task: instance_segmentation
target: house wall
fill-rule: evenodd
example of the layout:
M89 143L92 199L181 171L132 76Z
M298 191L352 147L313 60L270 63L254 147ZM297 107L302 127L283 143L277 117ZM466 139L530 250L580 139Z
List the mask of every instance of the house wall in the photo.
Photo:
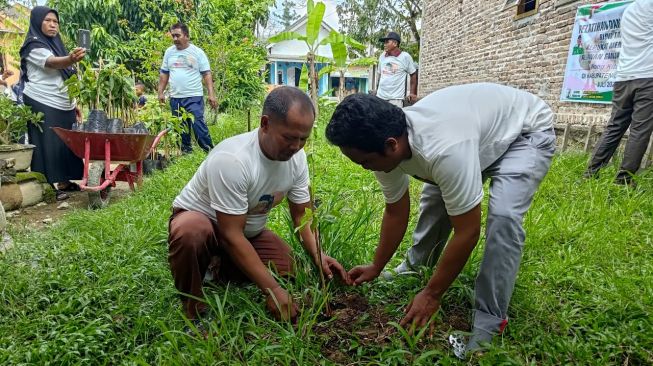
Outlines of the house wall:
M271 85L295 85L289 77L289 70L296 67L301 70L303 63L290 61L275 61L271 63L271 71L268 80ZM319 80L318 85L318 94L322 94L329 90L329 84L328 75L324 74ZM282 71L282 83L278 84L277 75L278 71ZM318 63L316 66L316 72L318 72L327 65ZM295 78L300 78L301 74L301 71L295 73Z
M506 7L507 0L485 0L481 1L463 0L424 0L419 80L419 94L423 96L433 91L450 85L482 81L496 82L527 90L539 96L551 105L557 116L557 123L568 123L586 125L603 125L609 117L611 106L581 103L560 102L559 98L562 85L576 9L580 5L604 2L599 0L540 0L538 13L525 19L515 20L516 6Z
M285 58L293 59L294 58L305 58L308 52L308 47L304 41L292 40L275 43L270 49L269 56L273 58L278 55L281 55ZM330 45L317 47L317 55L332 58L333 56ZM321 27L318 39L323 39L329 35L329 31L323 27ZM306 23L294 30L294 31L300 34L306 34Z

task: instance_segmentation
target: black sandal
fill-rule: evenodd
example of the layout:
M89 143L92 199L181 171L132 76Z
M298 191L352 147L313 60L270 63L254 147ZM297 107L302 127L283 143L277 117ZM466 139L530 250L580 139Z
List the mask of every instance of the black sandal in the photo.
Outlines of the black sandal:
M69 197L68 193L67 193L62 190L56 190L56 200L58 201L62 201L68 199Z
M72 182L68 182L64 187L65 188L61 188L58 184L58 189L59 191L68 192L74 192L81 191L81 187L76 183Z

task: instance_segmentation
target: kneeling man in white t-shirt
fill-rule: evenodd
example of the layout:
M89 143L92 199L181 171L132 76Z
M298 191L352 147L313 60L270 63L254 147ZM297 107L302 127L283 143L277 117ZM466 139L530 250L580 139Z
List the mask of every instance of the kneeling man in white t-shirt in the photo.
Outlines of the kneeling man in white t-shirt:
M289 247L282 239L266 227L269 211L286 197L294 225L299 227L306 208L312 207L309 191L309 177L306 156L302 148L311 133L315 117L313 104L306 94L294 87L281 87L272 91L265 100L259 129L223 140L212 150L189 182L173 202L173 212L169 224L169 261L176 288L180 293L185 314L191 319L198 319L206 310L205 302L195 300L203 297L202 285L207 272L221 280L235 281L249 280L255 283L267 297L268 308L279 319L292 319L296 317L298 309L268 270L268 265L282 275L292 273L293 265ZM334 272L349 284L348 274L336 260L323 253L321 267L330 279ZM307 224L300 231L301 243L317 264L319 256L313 234Z
M394 272L400 273L417 270L422 266L437 266L428 284L409 304L402 325L424 326L438 309L443 295L462 270L479 238L481 227L481 204L484 180L490 179L490 194L486 228L485 252L476 281L474 318L472 334L464 349L459 349L458 355L479 349L481 344L492 340L493 335L501 333L507 324L507 312L521 258L525 236L522 220L541 181L548 171L555 148L552 111L547 104L535 95L509 87L490 83L479 83L444 88L427 96L411 107L401 109L370 95L358 94L347 97L336 109L326 131L326 137L354 162L374 172L381 186L386 202L379 243L372 264L354 267L348 274L355 285L377 278L395 252L406 231L410 214L409 181L410 176L424 182L420 205L420 215L406 259Z

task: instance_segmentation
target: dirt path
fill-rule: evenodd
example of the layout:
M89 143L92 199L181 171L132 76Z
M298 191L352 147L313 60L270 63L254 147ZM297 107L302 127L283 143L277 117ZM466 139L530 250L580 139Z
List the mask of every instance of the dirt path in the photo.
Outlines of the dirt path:
M8 225L14 229L23 230L43 229L58 221L66 215L80 209L87 209L88 203L88 194L85 192L68 192L70 198L64 201L58 201L51 203L42 202L37 205L7 212L7 217ZM111 193L110 205L126 197L130 192L129 185L125 182L117 182ZM63 203L68 203L68 208L59 208Z

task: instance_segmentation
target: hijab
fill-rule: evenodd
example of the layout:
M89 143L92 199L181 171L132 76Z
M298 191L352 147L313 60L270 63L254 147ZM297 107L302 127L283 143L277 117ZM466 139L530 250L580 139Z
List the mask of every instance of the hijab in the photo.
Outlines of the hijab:
M58 20L59 16L58 11L45 6L37 6L32 9L30 17L30 26L24 42L20 49L21 65L21 81L28 81L27 74L27 58L31 51L38 48L45 48L50 50L56 57L68 56L68 51L62 41L59 32L55 37L50 37L43 33L42 26L44 20L48 13L54 13ZM63 79L66 80L76 73L75 68L71 66L64 69L60 69Z

